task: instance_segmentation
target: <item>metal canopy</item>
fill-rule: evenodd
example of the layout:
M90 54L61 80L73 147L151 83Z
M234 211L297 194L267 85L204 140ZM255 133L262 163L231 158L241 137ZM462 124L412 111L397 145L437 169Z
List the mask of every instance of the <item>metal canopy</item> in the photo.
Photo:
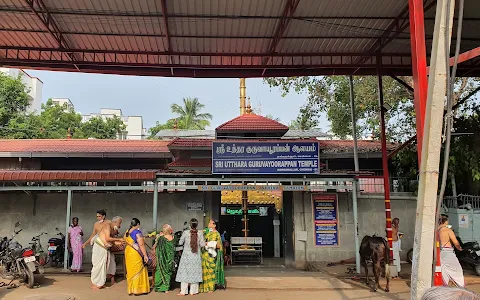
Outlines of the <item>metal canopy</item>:
M203 191L216 191L240 189L249 185L255 186L260 190L306 191L325 190L329 189L342 190L353 190L353 185L356 180L353 176L316 178L273 178L267 179L245 178L186 177L157 177L156 182L159 190L176 191L194 190ZM153 181L111 182L86 182L78 181L66 181L60 182L42 181L34 182L20 181L10 182L4 181L0 183L0 192L9 191L89 191L96 192L119 191L153 192L155 185ZM225 185L225 189L217 188Z
M0 5L0 66L66 71L138 75L192 77L246 77L347 74L376 74L377 60L381 60L385 75L411 75L411 56L408 0L236 0L134 0L128 1L54 0L1 0ZM480 0L466 0L461 52L480 46ZM424 0L426 48L430 52L435 12L435 0ZM479 76L478 58L459 64L459 76Z

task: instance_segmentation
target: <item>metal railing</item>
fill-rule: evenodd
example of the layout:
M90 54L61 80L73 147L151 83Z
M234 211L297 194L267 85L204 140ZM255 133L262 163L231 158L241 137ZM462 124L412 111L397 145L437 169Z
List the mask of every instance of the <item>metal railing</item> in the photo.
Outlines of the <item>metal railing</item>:
M372 194L384 193L384 180L383 176L358 176L360 191L362 193L374 193ZM413 180L408 178L402 177L389 177L390 187L390 192L397 193L416 193L418 186L418 180Z
M476 195L467 195L461 194L457 196L445 196L443 199L443 205L447 208L461 208L476 209L480 209L480 196Z

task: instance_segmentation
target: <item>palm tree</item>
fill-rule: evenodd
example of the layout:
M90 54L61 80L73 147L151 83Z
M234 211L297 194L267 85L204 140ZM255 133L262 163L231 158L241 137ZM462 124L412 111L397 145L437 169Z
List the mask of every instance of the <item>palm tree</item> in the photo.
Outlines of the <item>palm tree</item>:
M198 98L183 98L183 106L176 104L171 105L171 112L178 115L177 122L179 129L184 129L203 130L210 125L210 120L212 120L212 115L209 113L203 113L199 112L206 106L199 102Z

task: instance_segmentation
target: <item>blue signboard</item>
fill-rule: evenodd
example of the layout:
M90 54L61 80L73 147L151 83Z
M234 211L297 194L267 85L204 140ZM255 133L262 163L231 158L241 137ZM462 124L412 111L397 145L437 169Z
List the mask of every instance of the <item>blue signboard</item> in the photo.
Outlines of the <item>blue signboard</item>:
M329 194L321 193L319 194L312 194L312 203L314 222L314 242L316 246L339 246L338 209L338 199L336 194Z
M249 141L231 142L219 142L213 142L212 155L212 173L215 174L312 174L318 174L320 169L319 156L319 146L318 142L256 142Z

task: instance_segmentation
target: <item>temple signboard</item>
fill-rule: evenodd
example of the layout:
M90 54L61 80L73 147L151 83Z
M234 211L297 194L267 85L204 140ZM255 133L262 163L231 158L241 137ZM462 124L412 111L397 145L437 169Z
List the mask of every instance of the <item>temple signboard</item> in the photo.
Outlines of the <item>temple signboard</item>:
M228 142L214 141L212 147L212 174L300 174L304 175L313 174L319 174L320 170L319 153L319 145L317 141L301 142L255 142L250 141Z

